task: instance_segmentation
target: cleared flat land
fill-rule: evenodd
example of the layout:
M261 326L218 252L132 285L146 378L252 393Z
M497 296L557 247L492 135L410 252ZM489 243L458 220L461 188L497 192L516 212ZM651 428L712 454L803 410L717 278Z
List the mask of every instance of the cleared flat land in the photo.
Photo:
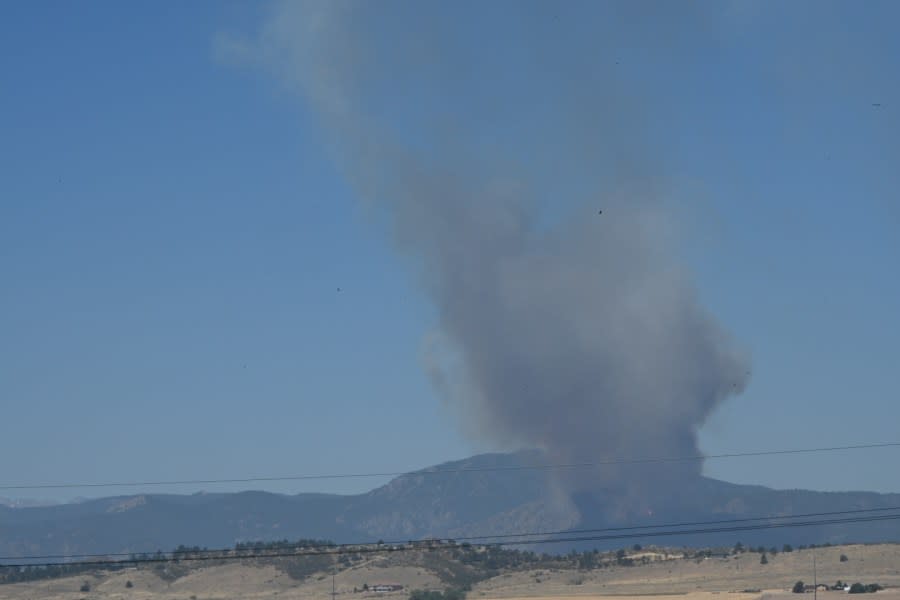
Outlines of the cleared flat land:
M536 598L559 600L598 598L604 600L794 600L804 598L787 591L799 579L812 584L812 550L768 555L769 564L760 565L760 554L746 553L734 557L684 560L675 556L642 566L605 568L588 571L568 569L511 571L477 584L469 594L469 600L530 600ZM264 600L329 600L332 588L331 573L319 573L299 582L271 566L260 567L249 564L234 563L201 568L173 581L165 581L149 570L131 570L0 586L0 599L21 600L47 599L72 600L218 600L245 598ZM875 594L878 600L900 600L900 545L822 547L816 550L819 583L833 584L838 579L849 582L876 582L890 589ZM394 562L375 557L366 563L338 572L335 579L338 600L405 600L410 589L441 589L445 587L436 575L421 567L398 565ZM364 593L360 591L365 583L397 583L406 586L406 591L387 594ZM819 600L839 600L848 596L841 592L819 592ZM78 590L86 579L92 585L89 593ZM839 560L841 553L848 556L846 563ZM126 588L126 581L131 581L134 587ZM741 590L762 590L746 594ZM852 596L864 600L872 596Z
M755 594L719 592L693 592L682 594L656 595L604 595L600 594L576 595L539 596L545 600L588 600L592 599L605 600L795 600L799 597L786 591L776 590L764 590ZM896 600L900 600L900 591L887 590L879 592L874 596L865 596L873 600ZM834 592L828 592L823 595L820 591L820 600L836 600L840 598L846 598L846 594ZM505 597L509 600L532 600L536 596L527 596L525 597Z
M500 598L573 596L658 595L700 592L733 592L749 589L772 590L789 590L798 579L810 584L813 580L813 550L767 555L768 564L760 565L760 554L746 553L732 557L687 560L679 558L654 562L646 566L619 567L589 571L526 571L505 574L477 585L469 597ZM815 549L819 583L834 584L837 580L848 581L877 582L884 586L900 586L900 545L877 545L865 546L851 545ZM842 554L848 557L848 562L839 562ZM835 597L844 597L843 593L835 593ZM831 599L830 593L821 600Z

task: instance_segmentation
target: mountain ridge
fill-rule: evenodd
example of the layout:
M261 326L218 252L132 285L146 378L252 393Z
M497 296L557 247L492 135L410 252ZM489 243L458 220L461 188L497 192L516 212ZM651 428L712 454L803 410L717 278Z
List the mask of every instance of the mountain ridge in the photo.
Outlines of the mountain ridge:
M0 507L0 553L7 557L49 554L148 552L172 549L180 544L227 548L240 541L288 539L328 539L339 543L505 534L518 532L596 528L852 510L900 506L900 495L869 492L820 492L804 490L774 490L764 486L736 484L703 477L684 482L682 486L643 500L654 509L648 514L614 515L609 506L624 502L614 491L566 493L548 470L526 468L542 464L540 452L530 451L508 454L484 454L415 471L362 494L348 495L313 493L289 495L258 491L190 494L141 494L105 497L72 504L32 507ZM704 537L699 543L766 543L775 538L797 544L891 541L900 539L900 522L890 521L783 530L716 534ZM670 543L699 542L686 537L670 539ZM578 545L548 548L558 552ZM603 543L587 541L589 545L604 547Z

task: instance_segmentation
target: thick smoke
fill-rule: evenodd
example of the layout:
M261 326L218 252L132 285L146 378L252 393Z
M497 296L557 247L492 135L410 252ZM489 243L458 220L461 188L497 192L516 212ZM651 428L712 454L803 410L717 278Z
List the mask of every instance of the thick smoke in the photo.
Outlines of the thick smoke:
M483 38L461 16L436 15L437 5L422 3L282 4L254 42L220 40L219 49L227 56L264 65L297 90L325 126L329 142L349 180L376 208L385 210L400 249L413 259L439 315L439 332L426 343L426 366L439 392L458 410L469 432L496 445L542 447L554 460L591 461L618 458L697 455L696 431L715 407L745 386L748 366L717 322L699 303L688 272L678 257L677 229L668 204L660 149L642 124L652 116L652 105L631 102L621 77L613 76L603 32L587 31L568 46L544 52L559 36L544 36L521 18L490 26L491 39ZM534 47L502 48L515 29L533 35ZM625 466L593 474L601 486L621 483ZM679 477L700 471L696 461L663 470ZM500 45L498 60L482 56L472 46ZM550 104L550 108L528 108L531 100Z

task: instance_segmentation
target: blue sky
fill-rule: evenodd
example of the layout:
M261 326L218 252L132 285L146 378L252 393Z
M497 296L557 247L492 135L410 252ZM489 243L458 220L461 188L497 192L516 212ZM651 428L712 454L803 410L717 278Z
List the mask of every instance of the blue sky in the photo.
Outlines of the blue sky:
M243 2L186 4L21 2L0 7L0 448L3 484L242 477L413 469L488 449L466 438L430 386L421 367L422 338L435 326L434 310L385 233L331 160L320 122L293 94L264 72L232 67L215 58L214 41L220 33L252 34L267 17L270 6ZM900 291L900 202L898 198L900 45L889 26L900 16L897 4L872 2L861 12L851 3L731 4L678 19L683 28L661 28L678 51L655 56L624 30L614 40L633 90L670 94L669 108L647 115L647 128L666 145L665 169L691 198L685 217L688 256L700 296L753 357L753 378L746 392L717 411L700 434L703 449L711 453L900 440L897 382ZM710 461L706 472L728 480L785 487L900 491L900 483L888 473L900 449L774 459ZM453 10L472 12L474 44L502 22L511 6L498 3L487 15L465 2ZM364 481L256 486L279 491L358 491L378 482ZM591 5L561 15L563 25L590 30ZM517 19L545 20L552 5L521 4ZM0 495L69 498L87 490L25 491ZM499 66L517 57L495 36L489 47Z

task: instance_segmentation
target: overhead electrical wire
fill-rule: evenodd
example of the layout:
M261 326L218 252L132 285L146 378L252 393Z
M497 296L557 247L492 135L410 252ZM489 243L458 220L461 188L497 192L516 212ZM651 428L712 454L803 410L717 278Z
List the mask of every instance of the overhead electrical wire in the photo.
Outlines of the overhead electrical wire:
M0 484L0 490L25 490L134 487L226 484L351 479L383 477L426 476L468 473L518 471L544 471L580 469L616 465L667 463L722 459L804 454L899 447L900 442L875 443L812 448L772 450L694 455L674 457L618 458L586 462L526 465L468 467L440 469L436 468L413 471L395 471L296 475L290 476L254 477L211 479L159 480L106 482L83 482L25 484Z
M724 524L743 523L758 521L776 521L816 517L868 513L877 512L900 511L900 506L878 508L820 512L816 513L804 513L792 515L749 517L731 519L685 522L651 525L642 525L626 527L617 527L597 529L576 529L539 532L531 534L499 534L488 536L472 536L454 537L453 541L464 541L484 539L505 539L530 535L541 535L546 536L566 534L578 534L623 531L644 531L654 529Z
M266 551L251 553L229 549L172 551L155 556L136 557L131 553L12 556L0 557L0 568L48 567L53 566L105 566L130 565L145 562L170 562L182 560L231 560L372 552L391 552L452 547L478 540L480 546L527 545L707 534L757 530L893 520L900 520L900 514L862 514L900 510L900 506L890 507L772 516L593 529L565 530L457 537L436 547L434 539L408 540L391 542L343 544L287 551ZM900 442L877 443L813 448L757 451L676 457L626 458L577 463L471 467L451 469L432 469L410 472L355 473L221 479L126 482L0 485L0 490L117 487L311 480L462 473L569 469L598 467L608 465L680 462L698 460L814 453L894 447L900 447ZM56 562L1 563L10 560L52 560ZM836 519L796 520L838 515L857 515ZM683 528L712 525L718 527ZM750 524L755 521L769 521L765 523ZM114 557L129 557L124 559L110 560Z
M110 560L56 560L52 562L24 562L0 564L0 568L101 566L106 568L147 563L162 563L184 561L225 561L264 558L276 558L413 551L418 550L436 550L462 546L458 540L442 542L432 539L422 539L399 544L374 544L370 543L333 545L284 551L265 551L243 552L231 548L227 549L171 552L139 557L129 554L129 558ZM484 547L622 540L626 539L668 537L678 535L701 535L786 528L900 520L900 513L895 514L861 515L840 518L799 520L770 523L762 523L688 529L661 528L653 531L634 531L600 535L549 535L539 532L514 534L522 538L516 540L488 541L477 544ZM46 555L26 557L0 557L0 561L11 560L41 560L102 556L101 555ZM861 509L857 511L835 511L831 513L808 513L811 515L844 514L893 510L897 508ZM605 532L641 529L624 527L581 531ZM487 535L476 539L492 540L501 537ZM739 523L746 519L733 519L722 523ZM783 519L799 517L770 517L769 519ZM124 556L123 552L103 556ZM760 517L749 520L759 520L768 518ZM577 531L563 532L573 534Z
M883 512L892 511L900 511L900 506L886 507L796 514L792 515L774 515L715 520L682 522L585 529L574 529L503 534L494 534L474 536L455 536L451 538L424 538L417 540L395 540L381 541L379 545L386 546L409 544L427 545L445 539L453 543L525 537L617 532L626 531L640 531L652 529L668 529L681 527L743 523L758 521L785 521L783 520ZM1 560L93 558L123 556L133 556L135 552L23 556L0 556ZM170 555L212 553L221 553L235 550L231 548L219 548L221 549L179 550L165 552ZM371 542L353 542L355 543L327 544L328 549L351 548L371 545Z

